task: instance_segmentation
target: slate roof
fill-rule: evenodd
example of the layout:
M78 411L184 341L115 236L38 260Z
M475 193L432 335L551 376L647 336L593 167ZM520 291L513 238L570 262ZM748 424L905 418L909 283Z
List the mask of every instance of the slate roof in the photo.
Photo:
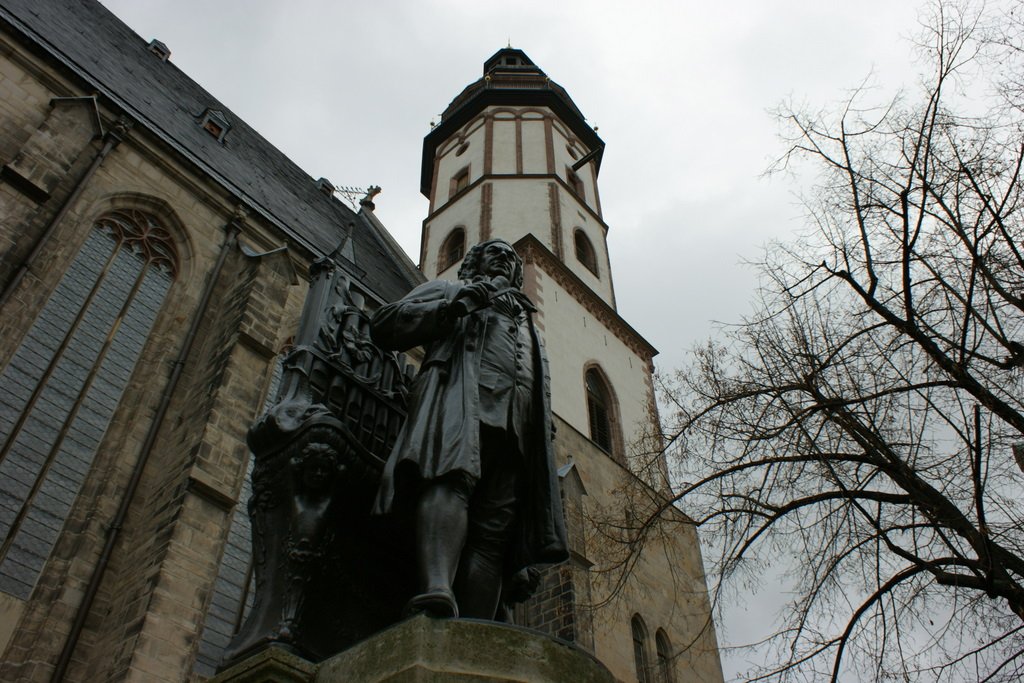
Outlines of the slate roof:
M0 20L70 70L87 84L87 89L96 91L223 186L255 212L279 226L291 239L318 254L331 253L342 239L350 224L354 226L352 244L357 267L364 272L362 283L385 301L396 300L422 279L407 256L375 220L353 211L339 200L318 190L315 181L292 161L170 61L163 61L148 50L148 43L99 3L92 0L0 0ZM231 126L222 144L198 125L207 109L221 112Z

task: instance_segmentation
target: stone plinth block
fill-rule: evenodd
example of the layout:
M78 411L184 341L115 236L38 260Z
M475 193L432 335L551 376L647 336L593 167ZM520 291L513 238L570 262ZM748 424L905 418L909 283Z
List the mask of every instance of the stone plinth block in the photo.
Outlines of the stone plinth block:
M311 683L316 679L317 665L306 660L279 647L271 647L241 661L210 679L207 683Z
M453 619L435 619L419 616L398 624L321 663L315 679L316 683L548 683L619 683L609 671L592 656L579 648L527 629L484 621Z

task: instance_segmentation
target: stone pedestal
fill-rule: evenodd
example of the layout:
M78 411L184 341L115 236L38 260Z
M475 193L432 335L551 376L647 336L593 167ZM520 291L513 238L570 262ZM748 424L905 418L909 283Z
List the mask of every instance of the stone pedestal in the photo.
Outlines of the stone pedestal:
M452 619L435 619L419 616L398 624L318 664L313 664L278 649L266 650L219 674L209 683L588 683L619 683L609 671L591 655L571 645L526 629L483 621Z
M249 657L210 679L207 683L312 683L316 679L317 665L279 647L273 646Z

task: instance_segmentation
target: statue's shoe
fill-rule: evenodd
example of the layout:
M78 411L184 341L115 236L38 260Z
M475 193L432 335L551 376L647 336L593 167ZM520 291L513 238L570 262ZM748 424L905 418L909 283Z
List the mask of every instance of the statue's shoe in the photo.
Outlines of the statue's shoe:
M441 618L453 618L458 617L458 608L453 594L450 590L438 589L419 594L411 599L406 606L405 610L407 614L424 613L432 617Z

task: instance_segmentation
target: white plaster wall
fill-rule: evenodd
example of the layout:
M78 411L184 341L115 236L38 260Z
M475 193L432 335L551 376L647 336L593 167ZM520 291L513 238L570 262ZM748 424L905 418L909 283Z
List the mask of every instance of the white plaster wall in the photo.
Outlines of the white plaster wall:
M572 138L571 134L565 126L556 120L553 123L553 148L555 169L563 171L567 166L571 167L576 161L586 153L586 149L581 144L576 146L577 156L575 160L568 152L567 145Z
M493 126L492 173L499 174L513 174L517 173L516 162L516 139L515 122L512 114L497 112L494 116Z
M605 227L591 214L581 209L575 197L563 188L559 188L559 200L561 207L562 241L564 246L564 262L584 283L614 308L615 304L605 232ZM574 233L576 228L582 229L594 247L599 274L594 274L576 258Z
M607 377L616 398L623 436L628 454L630 445L637 442L649 424L650 388L648 370L643 360L597 320L575 299L555 281L539 269L534 268L539 314L550 363L552 394L552 410L582 434L589 435L589 424L584 383L584 367L596 361Z
M568 182L566 169L571 167L581 158L591 151L578 140L564 124L555 118L553 125L553 145L556 173ZM583 181L586 204L596 213L600 216L596 199L597 198L592 170L593 162L589 162L577 171L577 176ZM578 157L573 158L567 150L571 141Z
M459 201L445 207L427 223L424 256L420 267L427 278L434 278L438 276L437 269L439 250L445 239L456 226L463 226L466 231L466 249L480 241L481 186L477 186L460 197ZM454 279L458 269L453 267L445 271L444 276Z
M531 233L551 250L551 216L548 195L548 180L541 178L509 178L493 180L492 209L492 235L513 242L526 235Z
M485 167L486 117L492 116L492 173L512 176L492 181L491 235L513 242L531 233L554 252L548 178L516 178L516 116L520 117L521 150L524 174L546 174L548 170L545 124L546 109L511 110L506 107L490 107L438 148L439 161L432 214L443 211L432 219L422 266L428 276L436 276L436 257L443 240L453 227L461 224L467 228L467 247L480 241L480 196L477 188L460 197L458 201L448 206L448 194L452 178L468 165L470 170L470 184L480 178ZM606 228L592 210L596 210L593 176L587 165L578 174L585 184L586 206L562 184L557 186L564 263L590 288L614 308L615 302L605 236ZM588 151L561 122L556 119L551 122L555 174L566 181L566 168L576 161L567 151L570 143L579 158ZM584 230L595 250L598 266L597 276L575 259L574 230L577 226ZM457 157L461 139L468 143L467 149Z
M461 146L458 136L453 136L437 149L439 161L435 182L435 195L432 199L431 213L448 202L451 178L468 165L470 169L469 183L471 183L482 175L484 166L485 129L483 117L478 117L463 128L463 140L469 143L468 148L460 155L456 154Z
M522 135L523 172L527 174L544 174L548 172L547 165L547 155L545 135L545 126L542 113L537 112L525 112L521 123Z

